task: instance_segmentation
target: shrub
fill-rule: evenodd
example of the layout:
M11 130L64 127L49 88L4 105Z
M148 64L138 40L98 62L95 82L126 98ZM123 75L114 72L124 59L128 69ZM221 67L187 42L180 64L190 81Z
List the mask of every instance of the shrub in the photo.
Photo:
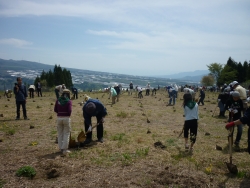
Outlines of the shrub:
M0 188L3 188L5 183L6 183L6 181L1 179L0 180Z
M136 156L140 157L147 156L149 151L149 147L145 148L137 149L136 152Z
M121 113L117 113L116 117L117 115L117 117L126 118L128 115L129 114L123 111L119 112Z
M118 133L120 134L113 135L111 138L112 140L116 141L119 140L117 141L122 141L124 136L126 135L123 133Z
M16 129L9 129L7 133L10 135L14 135L16 131L14 130Z
M30 166L24 166L20 168L19 168L16 173L16 175L20 177L20 176L32 178L36 175L36 172L34 168Z

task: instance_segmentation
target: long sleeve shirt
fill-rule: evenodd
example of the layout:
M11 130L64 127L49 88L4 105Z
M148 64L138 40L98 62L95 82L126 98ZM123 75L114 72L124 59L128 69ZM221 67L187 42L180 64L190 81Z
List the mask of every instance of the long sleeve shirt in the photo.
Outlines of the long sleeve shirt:
M93 99L89 99L85 104L83 107L83 116L85 120L86 123L90 125L91 123L91 118L92 116L101 117L105 117L107 114L106 108L104 106L99 100ZM96 108L94 112L90 114L87 113L86 108L86 107L89 102L93 102L95 104Z
M63 106L57 101L59 100L57 100L54 107L54 112L56 112L58 117L66 117L71 116L72 108L72 101L70 100L64 105Z
M232 98L228 100L225 106L225 109L228 110L230 108L234 110L236 109L238 112L233 114L233 120L236 120L240 118L241 116L241 112L243 109L243 103L241 99L240 99L236 101L235 102Z
M17 86L20 88L18 90L15 86L14 88L13 91L14 89L14 93L15 95L16 101L25 101L28 96L27 93L26 86L22 84Z

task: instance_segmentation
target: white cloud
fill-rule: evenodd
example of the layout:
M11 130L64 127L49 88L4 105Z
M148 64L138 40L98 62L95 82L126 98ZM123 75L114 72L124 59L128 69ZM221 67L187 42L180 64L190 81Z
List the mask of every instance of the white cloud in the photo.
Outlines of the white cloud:
M61 0L18 0L12 1L0 0L0 16L28 16L32 15L37 16L56 16L79 17L92 20L103 21L114 23L123 23L135 26L140 26L152 28L167 28L174 25L180 25L181 27L190 23L202 24L208 23L214 26L220 27L222 22L223 25L232 26L240 25L246 27L247 23L242 25L243 21L247 21L249 13L248 14L248 9L242 9L242 7L249 7L249 2L246 0L238 0L237 2L233 0L219 0L221 1L213 0L208 1L186 0L188 1L178 0L173 1L159 0L155 1L149 0L136 0L138 1L130 0L111 0L86 0L82 1L78 0L67 1Z
M33 44L32 42L27 41L19 39L13 38L9 38L7 39L0 39L0 44L8 45L13 46L19 48L21 48L29 46Z

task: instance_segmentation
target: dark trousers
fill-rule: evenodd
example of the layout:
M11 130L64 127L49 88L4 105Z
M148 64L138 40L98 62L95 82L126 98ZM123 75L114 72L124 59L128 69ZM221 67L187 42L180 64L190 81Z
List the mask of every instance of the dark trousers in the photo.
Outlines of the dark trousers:
M103 123L99 123L101 124L97 125L96 129L97 131L97 138L100 139L103 137L103 132L104 128L103 127ZM94 131L89 132L87 135L87 139L93 140L92 139L92 133ZM85 128L85 132L87 132L89 127L89 124L86 124L85 120L84 122ZM99 122L101 122L99 121L103 118L101 116L97 116L96 118L98 123ZM92 126L93 128L93 125Z
M204 98L206 97L200 97L199 101L198 102L198 106L201 102L202 105L204 105Z
M152 92L152 97L155 93L156 96L156 89L153 89Z
M16 106L17 110L16 108L17 112L16 110L17 116L17 118L20 118L20 106L22 106L23 114L24 119L26 116L27 118L26 109L26 101L16 101Z
M78 99L78 92L74 92L73 95L74 99Z
M149 95L150 89L146 89L146 96Z
M58 99L59 97L59 90L55 89L56 98Z
M141 90L138 94L138 98L143 98L142 92Z
M248 151L250 155L250 126L248 129Z
M30 98L34 98L34 89L32 88L30 88L29 91Z
M243 124L239 124L241 125L237 125L237 132L236 136L235 143L239 143L240 142L243 130Z
M39 98L40 95L42 98L42 95L41 88L37 88L37 92Z
M187 120L185 121L184 130L184 138L188 138L189 131L190 129L190 140L193 144L194 143L196 142L196 138L197 134L198 124L197 119L193 119L191 120Z

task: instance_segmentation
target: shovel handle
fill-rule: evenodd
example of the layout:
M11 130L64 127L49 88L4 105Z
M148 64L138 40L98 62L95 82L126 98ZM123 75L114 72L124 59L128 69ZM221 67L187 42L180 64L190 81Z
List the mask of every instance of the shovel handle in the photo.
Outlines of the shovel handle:
M229 148L230 160L230 164L232 164L232 147L233 137L234 127L231 127L229 130L228 140L229 142Z
M97 127L100 123L98 123L93 126L91 131L87 131L85 134L85 137L88 133L92 132L93 129Z

